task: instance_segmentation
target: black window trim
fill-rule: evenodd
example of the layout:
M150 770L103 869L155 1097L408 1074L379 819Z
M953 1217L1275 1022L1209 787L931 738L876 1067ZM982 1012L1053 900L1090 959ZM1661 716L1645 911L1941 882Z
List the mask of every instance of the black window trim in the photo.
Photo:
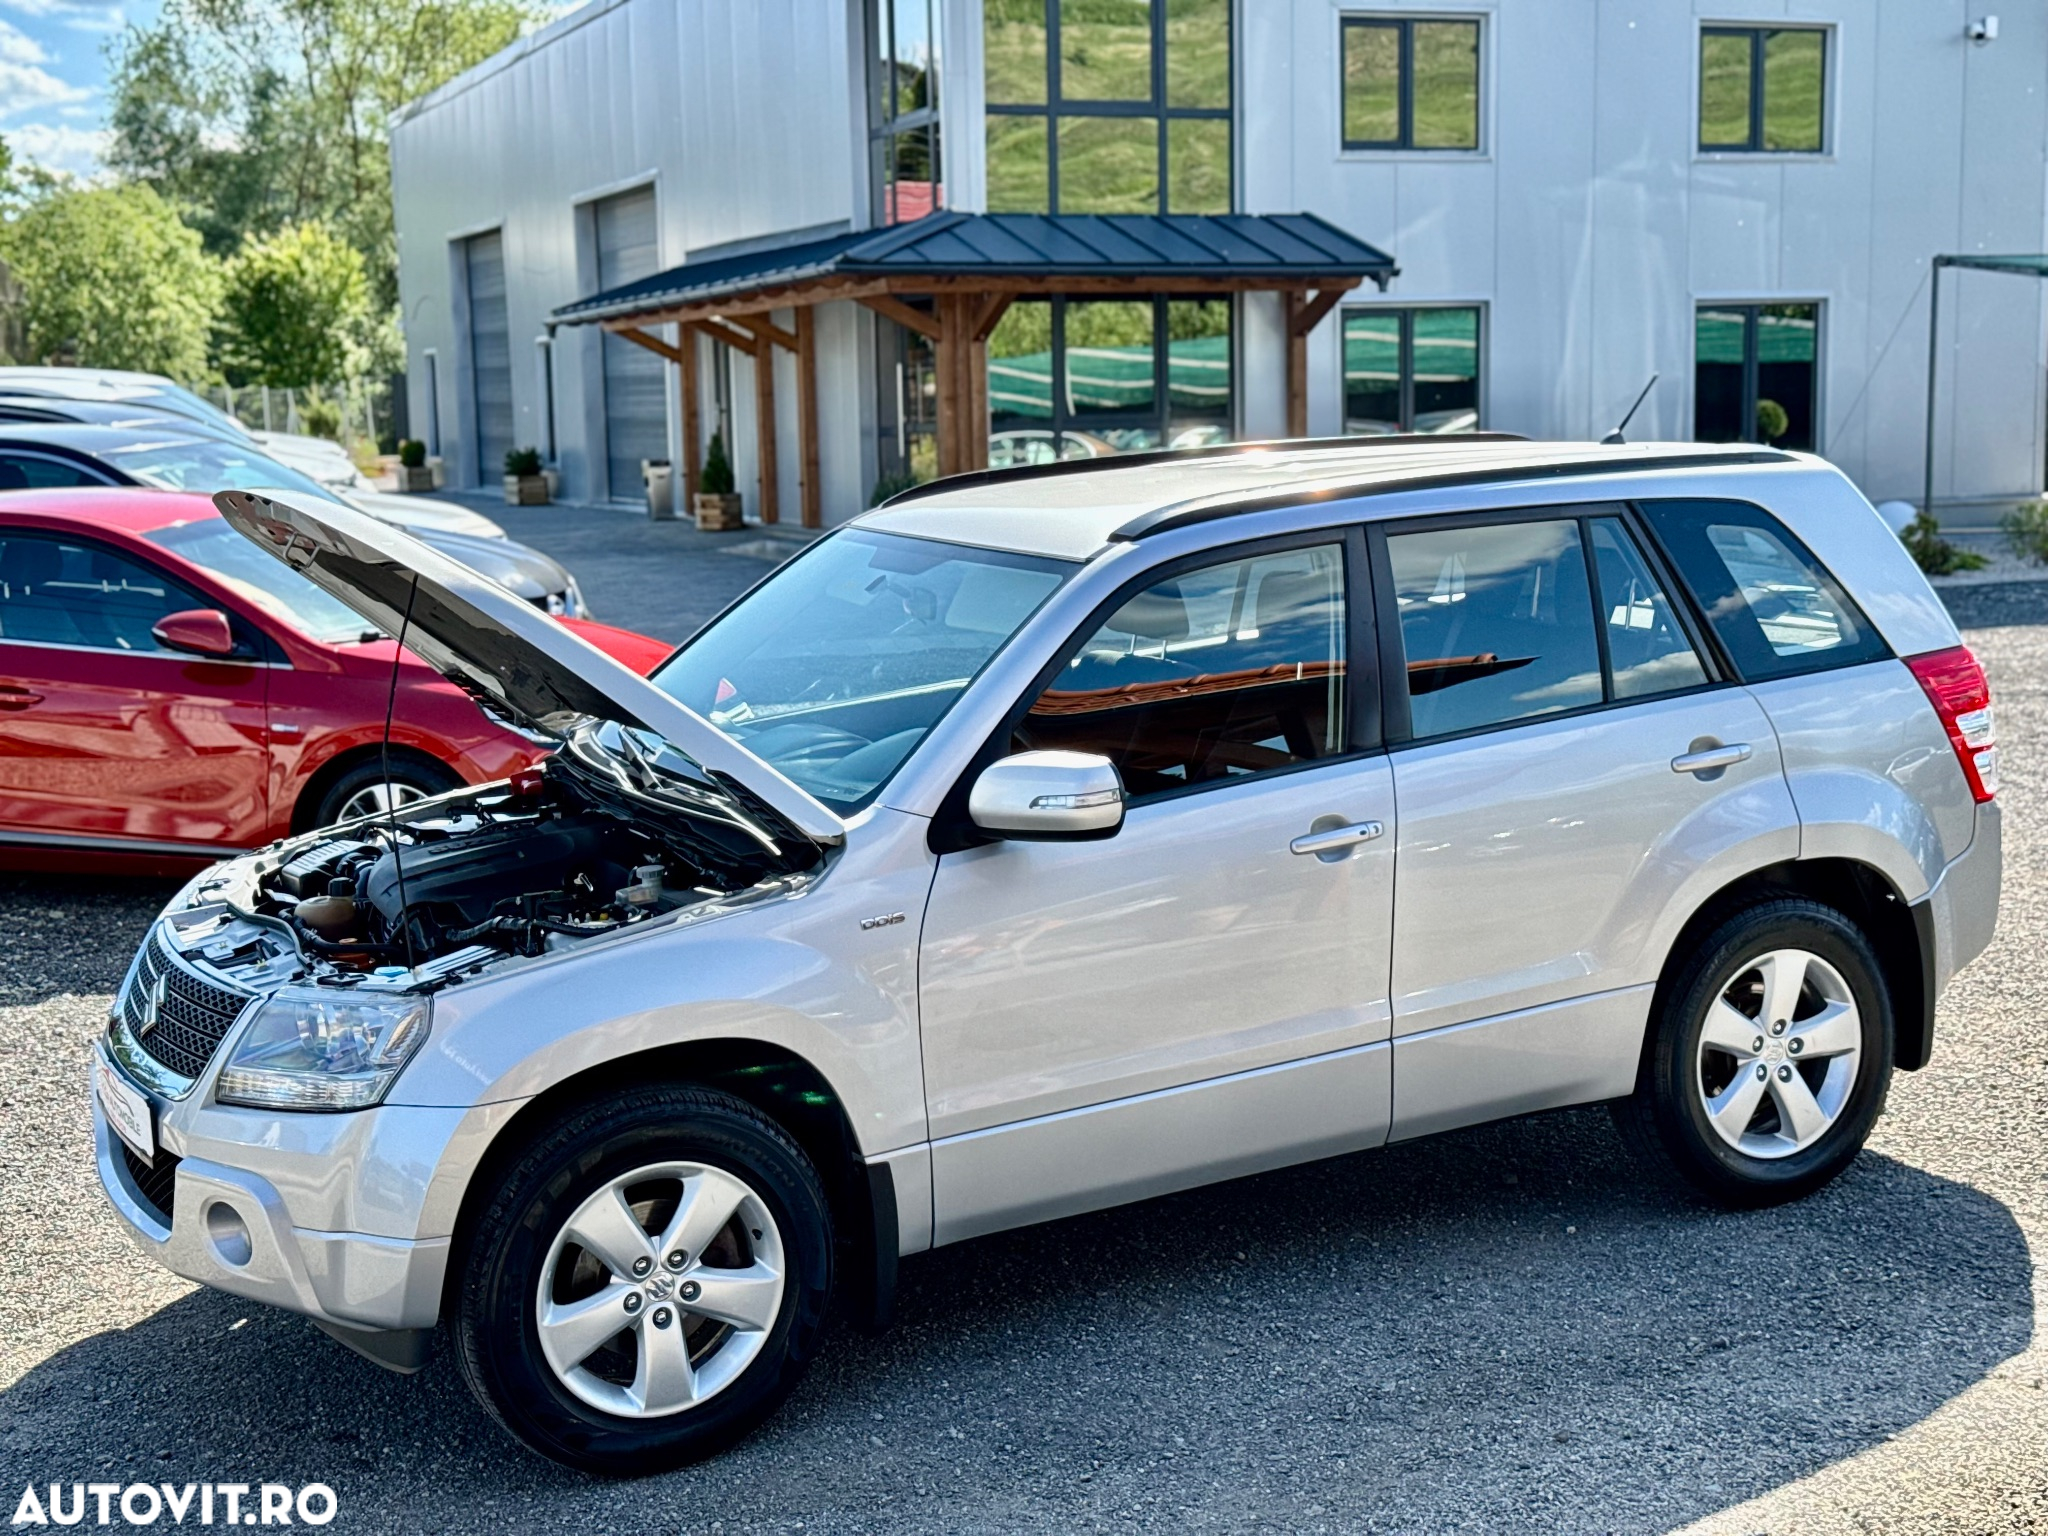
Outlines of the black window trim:
M1834 64L1833 25L1789 21L1753 23L1707 23L1700 25L1695 76L1695 154L1702 155L1827 156L1830 152L1830 74ZM1820 141L1814 148L1772 149L1764 145L1765 101L1765 38L1776 32L1808 32L1820 34L1822 48L1819 109ZM1716 36L1746 37L1750 43L1750 85L1748 139L1743 143L1709 143L1704 137L1705 39Z
M1339 139L1341 152L1482 156L1488 153L1486 126L1486 84L1487 16L1483 13L1404 14L1362 11L1341 13L1337 54ZM1475 101L1472 146L1424 145L1414 143L1413 35L1416 23L1469 23L1475 27ZM1346 85L1344 75L1350 32L1369 27L1389 27L1397 30L1397 135L1393 140L1353 140L1345 129Z
M1237 37L1236 18L1237 0L1226 0L1225 10L1228 104L1222 107L1170 106L1166 70L1167 6L1160 0L1150 6L1151 35L1150 94L1146 100L1107 100L1066 96L1061 71L1061 0L1044 0L1046 19L1046 63L1044 100L1037 103L1010 103L984 99L983 116L1041 118L1046 138L1047 214L1060 214L1058 127L1061 118L1142 118L1155 120L1159 213L1184 212L1171 207L1168 124L1175 120L1221 120L1230 125L1227 158L1230 212L1238 209L1239 178L1236 173Z
M928 847L938 856L1003 841L975 827L967 813L968 795L981 772L1006 755L1017 725L1083 644L1130 598L1163 580L1191 571L1296 549L1339 544L1343 553L1346 627L1345 750L1326 756L1303 760L1257 774L1195 783L1144 797L1142 807L1168 803L1210 791L1368 759L1385 751L1382 711L1387 693L1380 685L1374 592L1381 589L1371 566L1363 525L1349 522L1209 547L1151 565L1125 579L1084 615L1011 704L944 797L928 831Z
M1695 618L1691 589L1675 577L1672 565L1630 503L1619 501L1574 502L1384 519L1366 524L1375 587L1389 598L1375 613L1380 676L1401 679L1404 686L1381 688L1386 746L1389 753L1462 741L1507 731L1707 693L1736 685L1739 680L1718 643L1702 645L1703 621ZM1602 674L1602 699L1595 703L1419 737L1414 734L1406 686L1407 662L1387 544L1388 537L1461 528L1564 521L1576 522L1587 573ZM1665 590L1666 599L1702 665L1706 681L1685 688L1616 698L1605 627L1598 609L1601 590L1588 524L1601 519L1618 519L1635 540Z
M1476 320L1473 382L1476 396L1474 433L1486 433L1489 329L1489 303L1479 300L1427 300L1414 302L1364 302L1342 305L1339 310L1340 410L1347 392L1343 375L1344 329L1353 315L1392 314L1398 318L1397 352L1399 428L1401 434L1413 434L1415 377L1414 354L1414 318L1423 311L1472 310ZM1369 441L1380 434L1346 432L1341 435ZM1463 433L1442 435L1463 437Z

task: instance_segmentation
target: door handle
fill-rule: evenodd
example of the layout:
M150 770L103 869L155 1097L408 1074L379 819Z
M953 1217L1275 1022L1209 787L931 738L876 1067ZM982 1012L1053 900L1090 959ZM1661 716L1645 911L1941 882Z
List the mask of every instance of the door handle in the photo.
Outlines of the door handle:
M1670 765L1673 772L1700 775L1717 774L1722 770L1748 760L1752 755L1752 747L1745 743L1732 743L1688 751L1672 759Z
M1290 851L1297 855L1320 856L1345 850L1355 845L1376 839L1384 833L1383 824L1377 821L1366 821L1305 834L1295 838L1289 844Z
M0 710L23 710L41 702L44 696L31 690L9 685L0 684Z

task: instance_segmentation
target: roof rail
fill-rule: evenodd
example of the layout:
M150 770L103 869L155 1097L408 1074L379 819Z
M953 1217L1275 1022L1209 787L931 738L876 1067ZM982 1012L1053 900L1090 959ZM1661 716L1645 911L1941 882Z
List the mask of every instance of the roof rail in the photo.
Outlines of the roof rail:
M1202 459L1228 458L1251 452L1351 449L1387 446L1448 445L1530 441L1525 435L1505 432L1476 432L1452 434L1399 434L1245 441L1200 448L1164 449L1099 458L1076 459L965 472L937 479L901 491L879 504L877 510L944 492L977 486L1070 475L1110 468L1126 468Z
M1749 464L1791 462L1793 455L1767 448L1716 453L1670 454L1627 458L1585 457L1534 464L1512 464L1425 473L1393 480L1321 483L1314 488L1321 498L1393 494L1490 482L1564 478L1591 473L1638 472L1670 468L1713 468ZM1299 505L1303 495L1298 484L1279 491L1190 500L1141 514L1110 533L1110 542L1130 542L1173 530L1236 515Z

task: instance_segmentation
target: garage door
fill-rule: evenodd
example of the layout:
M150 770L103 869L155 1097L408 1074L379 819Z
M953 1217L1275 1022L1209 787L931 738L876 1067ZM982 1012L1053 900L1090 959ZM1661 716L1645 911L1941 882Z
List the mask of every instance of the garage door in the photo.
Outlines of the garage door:
M613 500L641 497L640 461L668 456L664 363L654 353L607 333L602 338L604 404L609 488ZM659 268L655 194L651 188L604 199L595 205L598 289L606 290L653 275Z
M470 238L464 243L467 273L469 339L478 452L477 467L479 484L493 484L502 473L505 454L514 447L511 355L502 236L496 231Z

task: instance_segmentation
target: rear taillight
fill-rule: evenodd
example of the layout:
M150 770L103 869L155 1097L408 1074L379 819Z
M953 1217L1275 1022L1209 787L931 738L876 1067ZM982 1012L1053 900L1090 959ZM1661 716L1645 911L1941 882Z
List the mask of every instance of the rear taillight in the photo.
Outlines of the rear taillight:
M1987 678L1980 663L1967 647L1960 646L1907 659L1907 664L1932 703L1946 731L1976 801L1991 801L1998 787L1993 710Z

